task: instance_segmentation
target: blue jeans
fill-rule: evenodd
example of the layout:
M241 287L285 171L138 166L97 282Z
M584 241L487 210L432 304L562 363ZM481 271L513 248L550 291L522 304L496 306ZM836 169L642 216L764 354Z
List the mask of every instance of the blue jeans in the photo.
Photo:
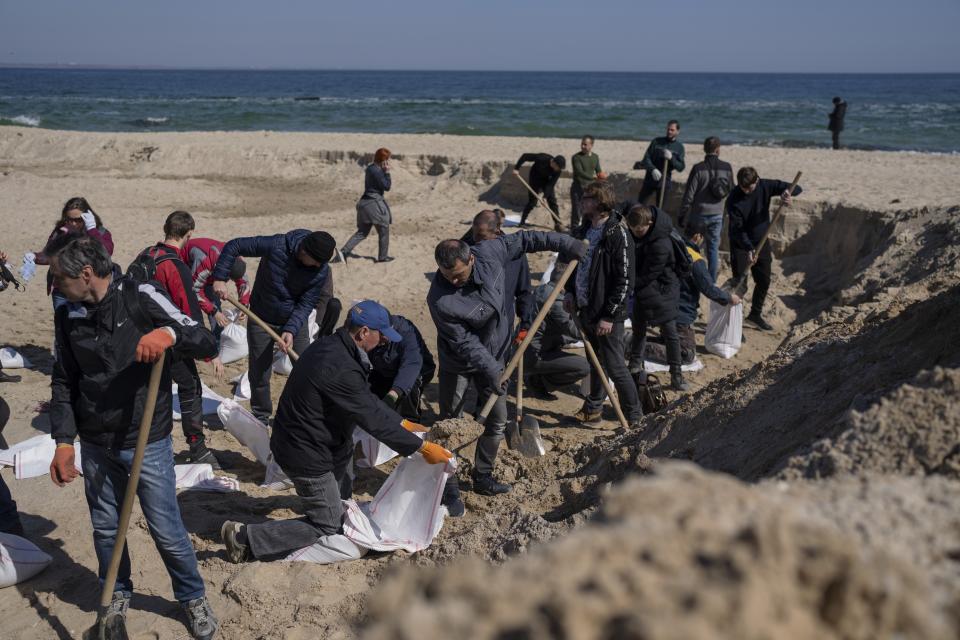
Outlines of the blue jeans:
M712 215L693 216L699 218L703 223L705 227L705 231L703 245L708 265L708 269L712 282L716 283L717 276L719 269L719 249L722 229L723 227L723 214L714 214Z
M146 445L137 495L150 532L171 579L174 595L181 603L202 597L205 593L204 583L199 573L195 552L182 521L177 500L172 441L170 436ZM115 542L120 511L134 454L134 449L110 449L81 441L82 467L86 497L91 517L95 550L98 558L100 584L104 582ZM128 550L125 544L119 568L115 590L132 595L131 566Z

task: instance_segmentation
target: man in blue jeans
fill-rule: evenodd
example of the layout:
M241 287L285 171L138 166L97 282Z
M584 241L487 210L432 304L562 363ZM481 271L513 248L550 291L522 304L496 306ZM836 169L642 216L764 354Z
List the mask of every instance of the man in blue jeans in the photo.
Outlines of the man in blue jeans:
M696 164L691 170L682 199L678 226L683 229L688 224L702 224L704 229L704 244L709 274L712 282L716 282L719 266L719 247L723 223L724 201L734 185L732 165L719 159L721 142L718 137L712 136L705 139L703 147L705 154L704 161Z
M50 470L52 481L62 487L79 475L75 465L74 440L79 434L86 501L89 508L101 583L105 578L116 540L120 509L133 460L139 424L146 407L151 366L169 347L184 358L204 358L216 354L217 342L211 333L179 310L157 287L118 276L109 256L98 240L85 236L65 237L50 248L51 269L56 285L69 301L55 313L57 355L52 379L51 434L57 444ZM196 557L178 509L171 437L172 423L172 396L169 357L164 365L137 492L147 525L172 581L174 594L185 611L192 637L208 640L216 635L218 624L208 604ZM130 558L125 545L111 605L102 614L105 620L117 616L124 620L133 590Z

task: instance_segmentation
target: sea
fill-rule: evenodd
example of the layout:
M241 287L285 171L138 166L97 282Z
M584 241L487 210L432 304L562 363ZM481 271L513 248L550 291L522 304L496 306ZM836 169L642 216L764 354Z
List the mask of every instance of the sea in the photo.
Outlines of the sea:
M645 140L662 133L669 118L681 121L681 139L694 144L716 134L726 143L788 147L829 147L831 139L826 126L833 96L840 96L849 104L841 144L854 149L960 153L960 74L802 74L398 71L221 70L96 69L77 68L0 68L0 125L83 131L294 131L420 133L578 138L586 133L598 138Z

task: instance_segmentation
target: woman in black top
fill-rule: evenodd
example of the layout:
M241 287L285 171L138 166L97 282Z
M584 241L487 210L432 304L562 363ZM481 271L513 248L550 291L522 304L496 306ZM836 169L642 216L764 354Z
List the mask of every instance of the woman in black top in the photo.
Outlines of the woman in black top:
M344 257L350 256L353 249L370 234L371 228L375 227L378 234L378 256L376 262L389 262L395 258L388 256L389 236L389 226L392 221L391 211L383 195L392 188L389 163L391 152L385 148L380 148L375 153L374 162L367 166L365 174L365 186L363 195L356 205L357 213L357 231L347 242L342 250Z

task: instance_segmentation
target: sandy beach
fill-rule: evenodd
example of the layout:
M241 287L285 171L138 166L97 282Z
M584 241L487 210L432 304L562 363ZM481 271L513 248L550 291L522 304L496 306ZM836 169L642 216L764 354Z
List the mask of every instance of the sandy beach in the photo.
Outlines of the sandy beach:
M466 493L467 516L447 522L432 548L418 554L373 554L350 564L228 563L217 533L225 518L252 522L294 515L296 495L259 488L264 468L224 430L212 430L209 443L232 464L224 473L242 482L235 494L182 493L179 501L224 638L549 638L791 637L796 638L951 638L960 635L960 279L960 155L730 146L720 154L736 168L751 164L764 177L789 180L801 170L804 190L772 235L775 257L769 309L773 332L747 331L747 343L731 361L700 352L705 369L689 376L690 393L668 392L669 408L645 419L640 431L621 432L611 409L601 426L586 429L569 418L582 402L571 390L554 402L529 400L551 449L535 461L504 451L498 464L515 491L499 500ZM393 150L391 264L376 264L373 236L355 250L364 258L333 266L335 292L344 304L367 297L414 321L435 353L436 333L425 304L437 241L462 235L475 212L495 205L518 213L527 197L509 171L521 152L575 153L579 141L566 139L260 132L84 133L0 126L0 247L17 266L24 251L40 251L67 197L86 196L114 237L114 260L125 267L141 249L162 239L162 220L174 209L186 209L197 219L197 236L224 239L304 228L327 230L342 244L353 232L364 167L379 146ZM77 638L94 620L97 601L96 562L81 481L60 489L44 477L17 481L8 467L2 471L22 514L28 536L55 559L44 574L0 593L0 635L13 638ZM34 361L19 383L0 386L12 416L1 436L9 445L50 430L49 419L35 408L49 397L53 325L43 266L26 291L0 293L0 346L12 346ZM187 638L166 573L137 509L129 537L136 590L128 620L132 638ZM643 173L631 170L647 143L598 139L595 150L621 197L636 195ZM389 472L389 466L360 474L355 497L370 498ZM562 218L569 217L569 172L557 186ZM675 215L686 172L677 175L666 208ZM201 364L203 381L226 397L232 391ZM685 139L688 167L703 157L698 142ZM549 256L530 256L535 283ZM530 220L547 228L549 215L538 208ZM436 381L426 393L436 420ZM246 369L240 361L227 367L228 379ZM174 425L175 450L184 447L178 423ZM701 346L706 306L696 329ZM273 394L277 398L284 378L274 377Z

